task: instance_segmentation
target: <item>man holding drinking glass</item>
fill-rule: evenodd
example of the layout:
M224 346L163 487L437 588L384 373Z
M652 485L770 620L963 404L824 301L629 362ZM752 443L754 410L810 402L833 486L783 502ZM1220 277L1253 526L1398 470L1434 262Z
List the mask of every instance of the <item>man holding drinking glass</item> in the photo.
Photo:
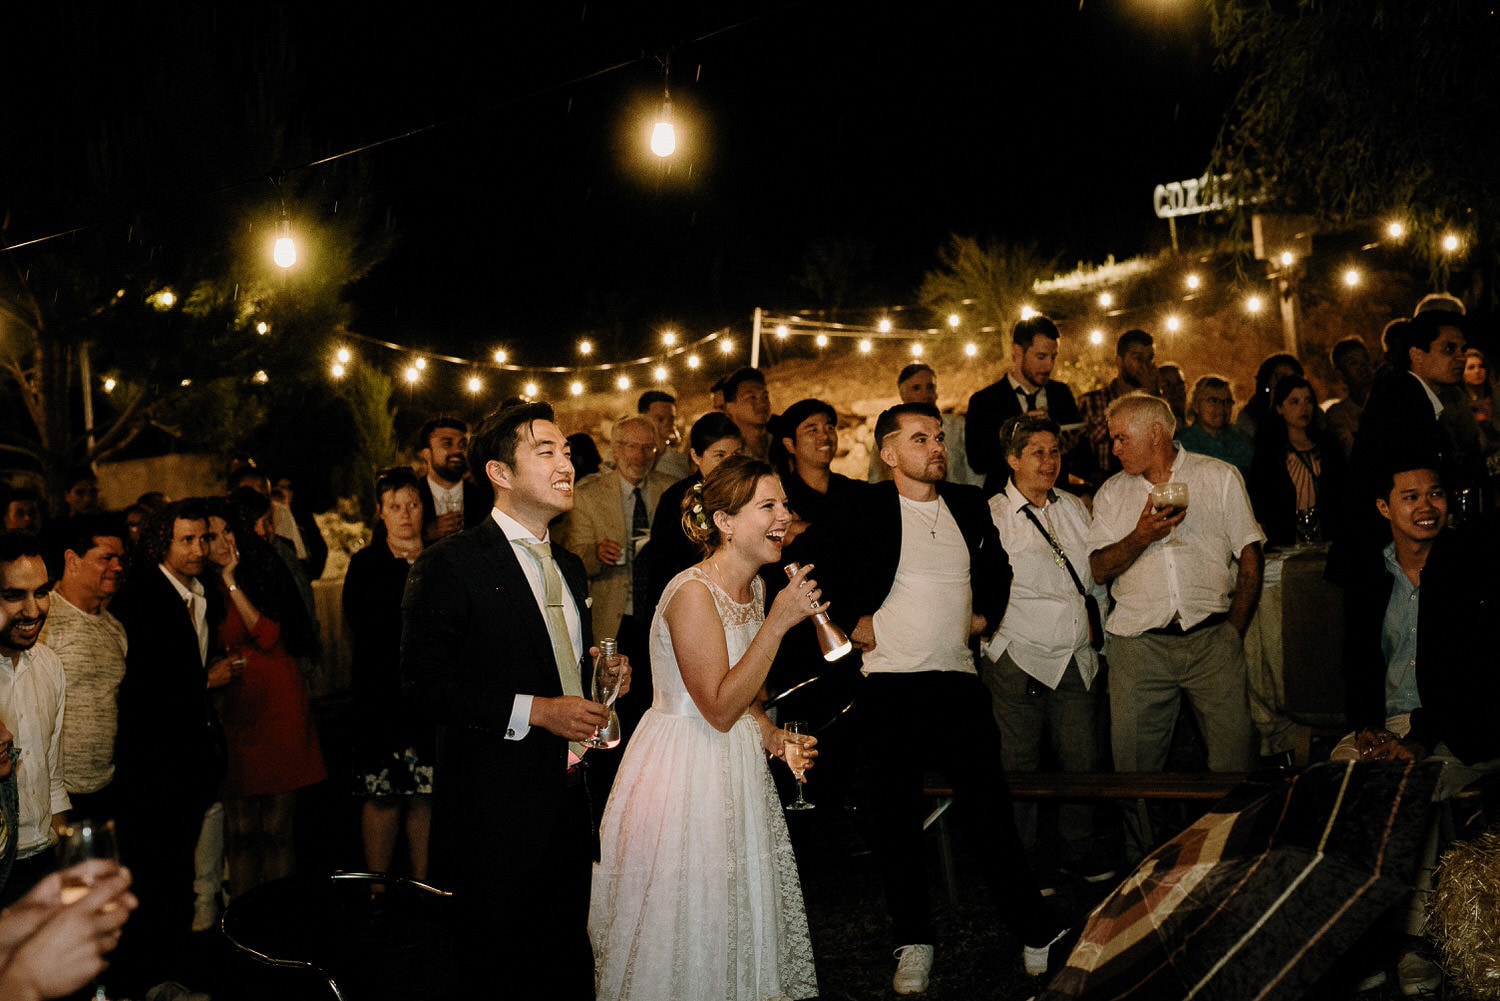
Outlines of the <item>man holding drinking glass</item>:
M1208 767L1214 771L1249 771L1255 760L1242 639L1259 597L1265 537L1253 514L1242 476L1226 462L1180 449L1174 443L1175 420L1165 401L1143 394L1130 394L1109 405L1107 419L1113 451L1123 467L1096 494L1089 541L1093 580L1110 584L1114 606L1105 626L1109 636L1111 741L1117 771L1161 772L1166 763L1182 694L1187 694L1208 750ZM1125 811L1128 855L1137 859L1154 844L1143 802ZM1176 484L1178 499L1167 505L1156 487Z

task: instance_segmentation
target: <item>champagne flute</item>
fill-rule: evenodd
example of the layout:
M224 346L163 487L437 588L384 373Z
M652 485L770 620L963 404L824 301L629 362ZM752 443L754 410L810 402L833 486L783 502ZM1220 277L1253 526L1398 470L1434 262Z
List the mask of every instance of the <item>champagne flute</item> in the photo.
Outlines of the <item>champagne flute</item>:
M593 693L596 701L608 710L610 717L606 727L597 729L584 746L597 749L611 748L619 743L619 728L616 715L612 707L619 693L619 688L622 678L621 663L616 640L611 637L600 640L600 651L595 660L593 678ZM607 728L613 735L613 739L609 739L604 732Z
M1188 485L1183 482L1168 482L1153 486L1150 494L1153 505L1159 510L1165 511L1169 517L1187 509L1188 505ZM1175 525L1170 531L1166 546L1171 547L1181 547L1186 545L1175 538Z
M104 860L119 864L119 855L113 820L95 821L88 819L75 821L61 831L56 848L62 882L60 898L63 905L74 904L88 894L93 884L92 874L71 871L79 865L90 860ZM93 1001L109 1001L105 985L96 981L93 986ZM116 901L105 904L103 910L110 910L120 906Z
M797 781L797 795L794 801L786 805L785 809L789 811L799 811L815 809L815 805L806 800L804 792L804 779L807 761L803 748L803 738L808 732L807 722L794 720L782 723L781 728L787 735L784 743L786 763Z
M1301 546L1312 546L1318 542L1320 533L1320 519L1318 509L1314 506L1304 509L1298 510L1296 514L1296 526L1298 541Z

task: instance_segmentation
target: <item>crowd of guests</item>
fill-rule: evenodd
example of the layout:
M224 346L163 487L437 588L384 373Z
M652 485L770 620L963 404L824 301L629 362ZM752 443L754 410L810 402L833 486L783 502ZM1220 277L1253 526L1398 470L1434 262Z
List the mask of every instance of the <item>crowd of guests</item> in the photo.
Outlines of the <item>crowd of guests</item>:
M1488 642L1486 561L1500 546L1487 518L1500 431L1486 357L1461 303L1439 295L1384 329L1378 352L1358 336L1338 342L1328 358L1345 395L1324 405L1296 356L1266 357L1237 412L1232 376L1158 364L1148 331L1121 332L1111 381L1081 395L1051 376L1065 338L1045 315L1015 324L1009 373L970 398L963 416L937 410L937 373L920 361L895 373L893 405L877 419L868 476L834 472L847 415L815 398L774 409L765 373L743 367L714 385L709 408L681 434L675 397L654 389L612 425L603 455L590 434L563 435L549 407L514 400L478 428L441 416L419 429L415 463L378 473L370 543L350 559L342 609L352 643L353 772L365 866L455 888L465 973L485 983L493 936L562 964L531 985L551 996L594 997L609 997L814 995L817 977L767 755L820 774L820 803L861 805L888 902L897 994L925 992L936 953L920 841L921 796L928 769L941 769L985 841L979 857L999 918L1021 940L1024 970L1039 976L1067 949L1069 920L1048 899L1060 875L1102 882L1171 835L1140 803L1050 810L1010 802L1006 771L1162 771L1190 714L1201 768L1241 773L1259 766L1242 641L1260 598L1267 549L1326 548L1330 577L1345 586L1350 734L1336 756L1439 758L1458 787L1500 759L1500 744L1485 721L1495 682L1452 669ZM252 463L239 463L216 498L143 497L126 512L101 513L92 475L68 484L67 515L47 524L36 492L12 487L0 498L0 718L25 754L12 771L0 894L35 910L53 878L52 845L71 817L118 817L138 900L117 966L126 985L173 980L186 936L213 924L228 894L292 873L296 792L328 779L306 685L320 635L310 587L328 554L315 525ZM858 683L808 705L831 722L815 740L782 731L780 697L827 673L809 617L825 610L854 643ZM598 641L608 636L625 656L623 698L610 708L590 690ZM554 900L544 916L513 904L534 894ZM603 727L615 742L603 753L584 743ZM702 898L705 881L743 893Z

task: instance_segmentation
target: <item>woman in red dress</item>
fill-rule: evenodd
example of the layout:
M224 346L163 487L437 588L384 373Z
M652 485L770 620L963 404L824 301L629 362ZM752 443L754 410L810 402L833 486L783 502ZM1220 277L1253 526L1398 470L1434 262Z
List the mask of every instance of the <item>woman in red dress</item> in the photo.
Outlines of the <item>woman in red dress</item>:
M222 690L220 712L227 742L228 766L221 790L225 803L231 894L236 895L269 880L291 875L294 868L293 822L296 791L325 779L327 775L311 714L308 687L297 658L313 649L317 636L284 559L254 530L257 522L270 516L269 502L258 494L241 492L233 501L210 507L209 556L227 613L216 634L220 646L232 656L244 659L241 674Z

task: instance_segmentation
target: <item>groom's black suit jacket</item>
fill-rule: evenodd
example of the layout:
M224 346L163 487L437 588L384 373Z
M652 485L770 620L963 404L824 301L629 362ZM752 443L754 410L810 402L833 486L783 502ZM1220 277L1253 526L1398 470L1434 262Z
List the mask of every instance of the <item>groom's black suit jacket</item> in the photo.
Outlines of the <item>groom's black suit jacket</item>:
M412 567L404 594L401 657L403 688L415 711L426 715L437 727L432 844L432 875L440 881L504 894L513 877L530 874L553 858L557 824L566 811L567 741L536 726L520 741L505 737L516 694L555 698L563 694L545 619L511 544L493 518L485 518L479 525L425 550ZM551 551L580 613L585 649L592 637L585 575L580 559L553 542ZM582 657L578 666L585 693L589 689Z

